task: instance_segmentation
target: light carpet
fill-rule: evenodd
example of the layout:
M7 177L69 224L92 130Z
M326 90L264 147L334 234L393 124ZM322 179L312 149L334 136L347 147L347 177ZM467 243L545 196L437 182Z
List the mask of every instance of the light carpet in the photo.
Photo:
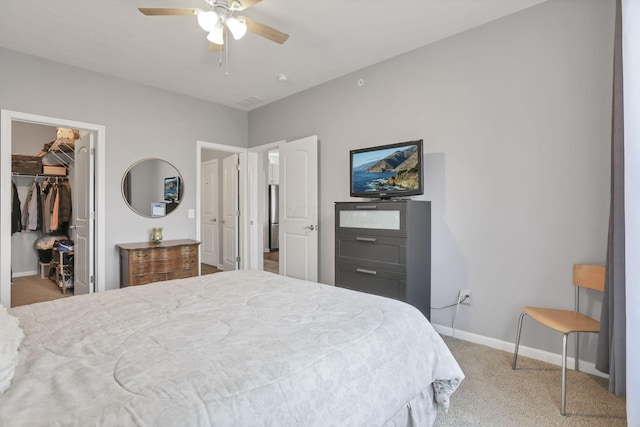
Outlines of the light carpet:
M566 416L560 415L561 389L561 367L518 355L517 371L511 370L512 354L507 352L449 337L443 337L464 372L466 377L451 398L450 411L446 414L440 413L434 426L608 426L626 426L626 407L625 400L609 393L607 379L571 370L567 372L567 395Z

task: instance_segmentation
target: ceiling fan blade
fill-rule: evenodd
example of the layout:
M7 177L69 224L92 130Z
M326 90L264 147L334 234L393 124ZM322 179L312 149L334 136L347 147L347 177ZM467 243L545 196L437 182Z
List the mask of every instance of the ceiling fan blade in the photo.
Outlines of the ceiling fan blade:
M238 19L243 19L247 26L248 31L252 32L268 39L277 43L282 44L289 38L289 35L266 25L243 16L238 17Z
M235 11L239 11L244 10L260 2L262 0L232 0L230 4L230 6L231 10Z
M148 16L189 16L196 15L199 9L191 8L138 8L141 13Z

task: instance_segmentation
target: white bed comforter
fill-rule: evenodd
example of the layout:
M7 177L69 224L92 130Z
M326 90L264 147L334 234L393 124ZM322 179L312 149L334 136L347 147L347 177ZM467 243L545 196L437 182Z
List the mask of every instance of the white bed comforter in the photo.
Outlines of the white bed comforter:
M368 426L405 423L432 424L437 412L434 395L434 380L439 399L444 405L464 375L441 338L417 309L398 301L257 271L237 271L136 287L15 308L10 312L19 318L26 335L20 350L20 360L11 388L0 396L0 426L58 425L63 426L333 426Z

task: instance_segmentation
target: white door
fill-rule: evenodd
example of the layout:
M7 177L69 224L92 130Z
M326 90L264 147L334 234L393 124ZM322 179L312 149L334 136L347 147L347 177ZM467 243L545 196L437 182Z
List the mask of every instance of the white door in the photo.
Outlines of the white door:
M263 222L261 219L264 215L264 203L265 193L264 189L266 185L263 175L263 170L260 166L263 162L263 153L251 152L248 155L248 187L247 192L248 196L247 213L249 230L248 234L249 238L248 243L249 255L244 266L249 269L262 270L264 262L263 256L264 252L264 237Z
M237 153L223 159L223 220L222 229L223 239L223 270L225 271L238 269L238 230L239 208L238 185L238 172L239 157Z
M78 139L75 144L75 156L73 172L72 197L73 226L75 230L74 241L74 295L93 293L94 271L94 159L93 151L95 134L91 133Z
M218 204L218 186L219 182L218 175L218 160L213 160L202 164L201 171L201 260L204 263L216 267L220 264L218 255L219 251Z
M279 241L280 249L280 274L291 277L317 282L318 278L318 161L317 135L289 142L280 146L280 164L279 169L280 191L279 217L280 223Z

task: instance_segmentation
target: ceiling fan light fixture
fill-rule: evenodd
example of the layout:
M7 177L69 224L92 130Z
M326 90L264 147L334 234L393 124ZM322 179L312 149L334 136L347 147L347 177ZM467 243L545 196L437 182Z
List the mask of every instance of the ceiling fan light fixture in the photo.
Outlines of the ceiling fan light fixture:
M219 45L224 45L224 30L223 26L219 21L214 27L212 31L210 31L207 37L207 41L208 40L212 43Z
M233 17L229 17L226 21L227 28L228 28L235 40L239 40L246 34L247 30L247 26L244 20L240 19L237 19Z
M198 13L197 17L198 23L203 30L207 32L212 32L219 21L219 17L217 13L211 10L212 11L205 11Z

